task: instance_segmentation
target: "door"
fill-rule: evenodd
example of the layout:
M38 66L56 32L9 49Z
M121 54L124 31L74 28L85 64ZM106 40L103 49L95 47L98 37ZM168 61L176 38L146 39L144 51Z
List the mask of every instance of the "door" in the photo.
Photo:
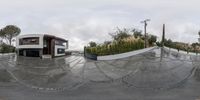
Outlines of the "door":
M44 41L43 50L43 54L46 55L51 55L51 50L52 52L51 48L51 44L52 38L44 37Z

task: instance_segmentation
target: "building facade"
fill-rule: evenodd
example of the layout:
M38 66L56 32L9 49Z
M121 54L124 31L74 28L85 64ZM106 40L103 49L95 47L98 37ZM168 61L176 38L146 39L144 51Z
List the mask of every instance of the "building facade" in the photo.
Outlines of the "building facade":
M17 53L19 56L23 56L40 57L47 56L54 57L61 56L65 55L65 50L68 49L68 40L63 39L52 35L42 34L29 34L25 35L21 35L16 38L16 45Z

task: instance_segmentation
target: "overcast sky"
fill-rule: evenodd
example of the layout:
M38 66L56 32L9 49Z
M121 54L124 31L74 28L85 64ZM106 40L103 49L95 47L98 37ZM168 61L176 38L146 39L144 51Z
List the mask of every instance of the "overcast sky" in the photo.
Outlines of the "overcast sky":
M197 33L200 29L200 1L198 0L97 0L33 0L0 0L0 26L1 28L9 24L13 24L19 26L22 30L21 34L25 34L46 33L51 34L68 39L70 49L80 50L90 41L95 41L100 43L106 40L110 40L112 38L107 34L115 31L115 27L125 28L134 28L143 29L143 25L139 22L147 18L152 19L149 23L147 28L147 32L161 37L162 29L162 24L165 23L166 25L166 37L171 39L175 41L180 41L188 43L197 42L198 35Z

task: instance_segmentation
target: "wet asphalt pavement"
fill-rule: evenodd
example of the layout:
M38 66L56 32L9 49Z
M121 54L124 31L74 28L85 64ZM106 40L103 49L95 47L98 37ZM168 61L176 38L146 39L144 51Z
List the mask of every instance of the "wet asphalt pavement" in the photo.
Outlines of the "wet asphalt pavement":
M38 58L24 57L18 57L14 54L10 55L0 55L0 100L200 100L200 56L194 56L182 54L165 49L156 48L150 51L141 54L126 58L122 59L107 61L94 61L83 58L85 57L72 55L73 56L62 57L56 58L51 60L47 59L42 60Z

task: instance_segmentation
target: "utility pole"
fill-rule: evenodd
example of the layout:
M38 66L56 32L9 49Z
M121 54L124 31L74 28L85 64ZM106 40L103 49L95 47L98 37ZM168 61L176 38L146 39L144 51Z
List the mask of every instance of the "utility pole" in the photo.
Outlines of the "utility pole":
M161 47L163 47L159 50L161 50L160 61L161 63L163 56L164 52L163 48L164 49L165 36L165 24L163 24L162 34Z
M162 41L162 47L164 47L165 37L165 24L163 24L163 28Z
M147 22L151 20L150 19L146 19L143 21L140 22L143 23L144 23L144 31L145 39L145 43L144 47L147 48L147 33L146 32Z
M198 41L200 44L200 32L199 30L198 34L199 36Z

